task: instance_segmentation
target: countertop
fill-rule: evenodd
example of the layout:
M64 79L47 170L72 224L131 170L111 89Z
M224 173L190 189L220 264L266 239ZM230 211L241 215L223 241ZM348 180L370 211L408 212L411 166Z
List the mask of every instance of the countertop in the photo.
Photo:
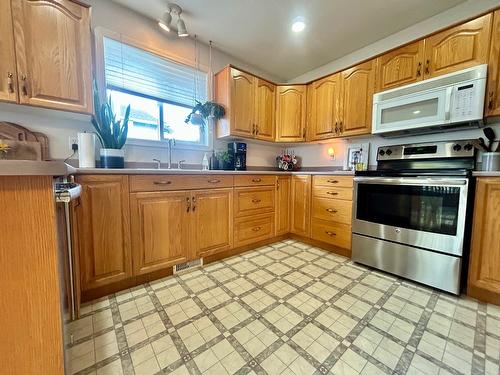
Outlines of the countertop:
M0 176L64 176L76 173L76 169L62 161L39 161L17 160L0 160Z
M473 176L480 177L500 177L500 171L474 171L473 174Z
M122 174L133 175L140 174L163 175L167 174L172 175L198 175L202 174L211 175L213 174L218 175L232 174L239 175L253 175L257 174L266 175L349 175L354 175L354 171L332 170L312 170L296 171L292 172L276 170L250 170L242 171L212 170L182 169L162 169L140 168L107 169L103 168L76 168L74 174Z

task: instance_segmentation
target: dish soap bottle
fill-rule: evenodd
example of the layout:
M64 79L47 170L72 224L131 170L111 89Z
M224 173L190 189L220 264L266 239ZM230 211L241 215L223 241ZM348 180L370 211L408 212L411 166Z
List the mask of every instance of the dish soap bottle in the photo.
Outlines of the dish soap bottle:
M207 153L205 153L202 161L202 170L205 170L203 171L209 170L209 163L207 155Z

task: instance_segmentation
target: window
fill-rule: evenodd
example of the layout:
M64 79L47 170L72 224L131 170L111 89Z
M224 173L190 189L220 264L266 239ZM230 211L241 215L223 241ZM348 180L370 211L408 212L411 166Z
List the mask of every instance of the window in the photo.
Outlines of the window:
M104 37L103 42L105 70L105 78L107 94L111 95L113 108L119 117L124 115L126 107L130 104L131 108L129 126L129 138L153 141L163 141L172 137L182 144L208 146L208 135L204 128L197 125L185 124L185 119L190 112L195 99L204 102L207 94L207 75L191 67L168 59L110 38Z

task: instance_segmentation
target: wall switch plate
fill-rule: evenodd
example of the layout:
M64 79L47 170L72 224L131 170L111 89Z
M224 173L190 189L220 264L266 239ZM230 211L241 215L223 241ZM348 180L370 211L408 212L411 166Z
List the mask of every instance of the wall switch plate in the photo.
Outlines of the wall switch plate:
M69 141L69 150L72 151L73 151L73 146L74 144L78 145L78 138L75 136L69 136L68 143Z

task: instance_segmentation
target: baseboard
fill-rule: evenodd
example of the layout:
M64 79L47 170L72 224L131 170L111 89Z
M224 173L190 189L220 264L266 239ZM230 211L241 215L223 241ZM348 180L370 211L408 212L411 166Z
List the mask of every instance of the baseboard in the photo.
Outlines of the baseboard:
M291 233L290 232L289 237L291 238L311 245L334 253L351 259L351 249L347 249L338 247L330 244L299 235Z

